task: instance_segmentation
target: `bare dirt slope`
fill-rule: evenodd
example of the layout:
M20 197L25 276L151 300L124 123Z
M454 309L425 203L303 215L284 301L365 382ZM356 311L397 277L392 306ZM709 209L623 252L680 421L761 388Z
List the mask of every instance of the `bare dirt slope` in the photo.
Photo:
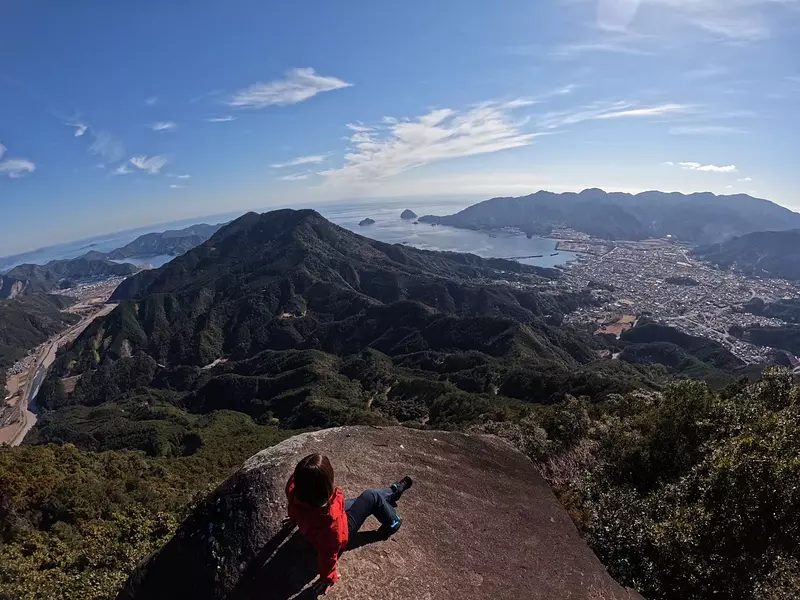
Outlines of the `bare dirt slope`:
M119 600L205 600L314 598L307 588L316 575L315 554L298 533L280 525L285 513L284 485L298 460L314 450L327 454L335 465L337 481L348 498L370 487L382 487L408 473L415 477L415 486L403 496L399 508L405 522L399 533L387 541L362 531L339 560L341 579L325 598L357 600L466 599L632 599L641 597L618 586L580 537L570 519L528 459L496 437L412 430L404 428L346 427L299 435L254 456L186 520L173 539L135 571L119 596ZM372 518L364 529L375 530L379 524Z

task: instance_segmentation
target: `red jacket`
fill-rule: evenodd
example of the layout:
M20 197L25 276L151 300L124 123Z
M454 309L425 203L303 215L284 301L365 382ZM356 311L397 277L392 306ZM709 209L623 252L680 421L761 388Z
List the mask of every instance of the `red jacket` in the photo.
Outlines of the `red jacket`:
M302 502L294 497L294 482L291 476L286 487L288 516L296 523L300 532L311 544L318 553L318 567L321 580L329 584L335 583L339 578L336 568L339 554L344 550L348 542L348 524L344 506L344 498L340 488L336 487L327 505L323 507L314 507Z

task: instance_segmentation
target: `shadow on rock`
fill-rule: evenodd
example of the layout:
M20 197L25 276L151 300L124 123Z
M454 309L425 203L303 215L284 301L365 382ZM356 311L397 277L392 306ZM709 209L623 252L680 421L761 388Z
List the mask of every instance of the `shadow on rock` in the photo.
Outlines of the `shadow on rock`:
M317 553L293 525L286 525L262 548L243 574L237 586L230 594L231 600L315 600L318 596L309 586L316 578L318 574ZM361 531L354 536L345 551L353 550L368 544L386 540L385 536L377 531Z

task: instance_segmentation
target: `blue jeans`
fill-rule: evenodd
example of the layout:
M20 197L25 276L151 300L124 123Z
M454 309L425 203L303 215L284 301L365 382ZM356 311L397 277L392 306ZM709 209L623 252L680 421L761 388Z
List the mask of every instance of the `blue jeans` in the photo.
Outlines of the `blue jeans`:
M375 516L384 527L392 527L397 517L393 502L394 491L390 488L379 490L365 490L357 498L345 500L345 509L348 522L348 529L349 537L352 538L370 515Z

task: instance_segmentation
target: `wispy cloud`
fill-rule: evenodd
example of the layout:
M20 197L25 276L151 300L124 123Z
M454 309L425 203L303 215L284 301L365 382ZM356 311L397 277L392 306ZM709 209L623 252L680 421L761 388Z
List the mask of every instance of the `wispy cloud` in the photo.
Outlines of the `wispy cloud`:
M0 143L0 176L5 175L13 179L21 178L29 174L34 172L36 168L34 163L26 159L18 158L9 158L3 159L7 151L6 147Z
M301 156L282 163L275 163L270 166L273 168L282 168L295 166L309 164L318 164L326 160L326 155L311 155L309 156Z
M639 0L598 0L597 25L602 30L618 32L629 32L639 11L647 11L651 17L666 22L677 20L690 25L715 37L737 42L755 42L770 38L780 7L789 8L796 4L796 0L650 0L646 2Z
M678 165L684 169L706 172L727 173L736 172L737 170L736 166L734 165L719 166L711 164L705 165L695 162L679 162Z
M161 121L157 121L149 125L150 129L157 132L164 131L173 131L177 129L177 124L173 122Z
M635 56L651 56L656 53L649 50L633 46L626 42L618 40L610 40L606 41L580 42L564 44L557 46L550 51L550 56L562 59L570 59L578 57L588 53L592 54L603 53L621 54Z
M150 157L146 156L135 156L130 159L130 163L135 167L150 174L157 174L169 162L164 156L154 156Z
M90 129L93 139L88 151L99 157L107 163L117 162L123 158L125 153L124 145L110 134L103 131L97 131Z
M191 178L191 175L187 174L180 174L182 175L177 175L177 178L180 179L187 179Z
M236 120L236 117L229 115L224 116L212 117L205 119L208 122L215 123L228 122Z
M703 125L686 125L682 126L674 126L669 129L669 133L673 135L718 135L741 134L749 133L745 130L740 128L725 126Z
M313 68L295 68L286 73L285 78L262 83L257 83L233 93L227 102L230 106L245 108L265 108L271 106L282 106L298 103L311 98L320 93L336 90L352 86L352 84L335 77L318 75Z
M152 96L145 99L144 104L151 107L157 105L159 102L159 98L156 96Z
M542 127L550 129L571 125L587 121L626 118L658 117L666 115L685 113L691 111L692 107L683 104L671 103L644 107L640 107L633 103L625 102L616 102L614 103L597 103L571 111L552 112L541 116L538 120L538 124Z
M300 173L296 174L292 174L279 177L280 180L289 181L305 180L309 177L309 173Z
M369 127L362 124L349 124L351 148L345 156L345 165L321 172L329 185L354 185L379 180L428 164L448 159L495 152L530 145L537 134L522 132L522 124L511 119L511 110L519 104L512 101L507 103L489 102L462 112L451 109L438 109L413 119L385 119L381 125Z
M133 172L131 168L126 165L128 164L122 164L114 170L112 174L115 175L125 175L129 174Z
M753 178L749 177L744 177L746 178L741 178L737 179L737 182L751 182Z
M174 184L170 184L169 187L171 189L180 189L185 187L184 185Z
M710 66L706 67L698 68L687 71L683 74L683 78L692 81L702 81L717 78L728 74L731 72L730 68L721 66Z

